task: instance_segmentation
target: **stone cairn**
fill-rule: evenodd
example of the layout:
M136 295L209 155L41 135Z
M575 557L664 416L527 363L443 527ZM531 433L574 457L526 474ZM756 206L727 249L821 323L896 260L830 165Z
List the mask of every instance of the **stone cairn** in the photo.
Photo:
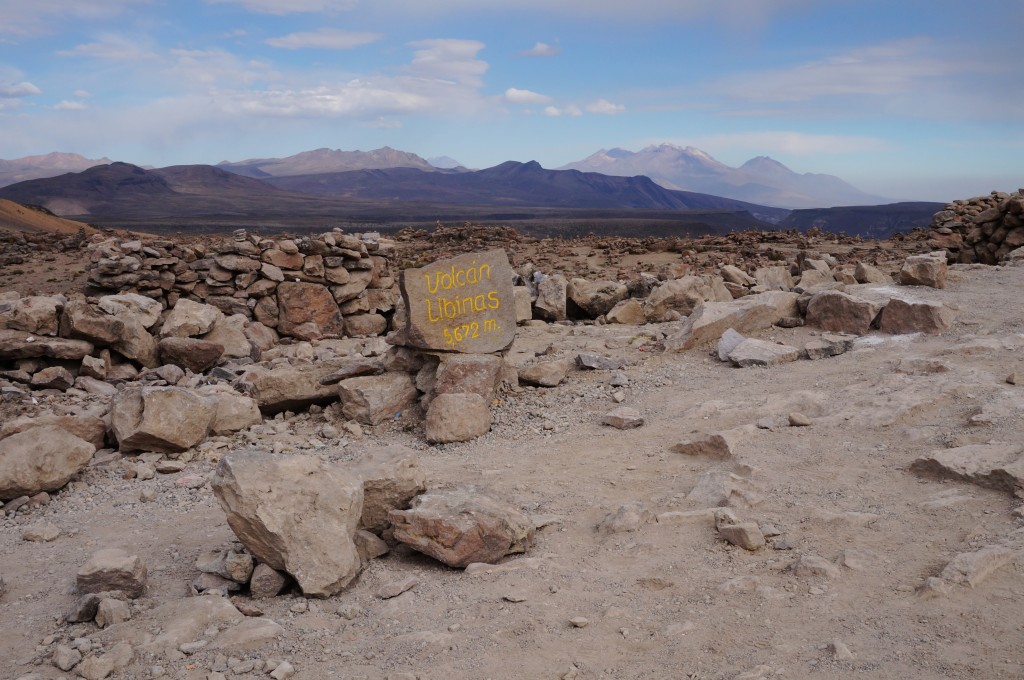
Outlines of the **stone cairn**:
M337 229L316 236L297 239L271 240L237 229L232 240L210 249L201 244L186 245L160 239L147 242L110 239L91 244L91 263L87 266L89 285L97 290L139 294L160 301L165 309L174 307L181 297L215 306L227 315L242 315L276 330L279 335L305 340L327 337L383 335L387 330L395 301L395 280L386 254L391 244L377 233L347 234Z
M933 216L930 227L934 230L937 241L934 245L946 248L951 262L997 264L1011 252L1024 245L1024 188L1012 194L994 191L989 195L954 201Z

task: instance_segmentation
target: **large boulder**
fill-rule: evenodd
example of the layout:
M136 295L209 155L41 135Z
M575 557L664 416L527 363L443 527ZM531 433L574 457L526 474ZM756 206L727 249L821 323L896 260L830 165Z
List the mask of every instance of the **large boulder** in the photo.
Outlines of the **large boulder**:
M235 391L231 388L222 384L202 386L197 391L201 396L214 405L214 416L209 426L209 433L215 435L224 435L239 431L262 422L262 415L256 400Z
M682 315L689 315L701 303L712 299L714 294L710 286L702 278L690 275L667 281L651 291L645 302L645 313L648 320L654 322L660 322L664 321L668 313L674 311Z
M119 313L117 318L123 323L123 331L121 336L110 346L123 356L136 361L148 368L154 368L160 365L158 354L158 345L156 340L150 332L146 329L144 317L129 311Z
M26 495L30 496L43 491L53 491L63 487L90 461L96 449L93 445L56 425L48 424L31 428L0 440L0 500L8 500Z
M543 277L537 284L537 297L534 303L534 317L548 321L560 321L566 319L567 291L568 284L564 276L560 274Z
M0 425L0 441L14 434L44 425L55 425L88 442L98 449L103 448L105 440L106 426L102 418L86 414L76 415L58 415L51 413L43 413L33 416L24 416L13 419Z
M619 302L625 299L628 295L628 287L621 282L605 280L592 282L582 278L572 278L566 289L567 298L571 308L573 306L572 312L579 312L571 315L594 319L608 312Z
M210 332L203 336L202 340L218 344L223 347L222 357L227 359L238 358L244 358L252 356L252 345L245 331L249 320L243 315L237 314L219 318Z
M275 569L291 574L306 596L327 597L337 594L357 576L361 563L352 537L359 524L363 502L363 483L357 476L337 466L313 457L297 456L283 457L261 452L231 452L222 458L211 484L214 492L226 514L229 525L239 539L257 559Z
M492 419L488 404L478 393L447 393L436 396L431 402L426 415L425 430L426 440L435 443L445 443L469 441L485 434L490 430Z
M159 321L163 308L160 301L134 293L124 293L101 297L98 302L99 308L108 314L119 317L126 313L135 315L146 330L151 328Z
M94 351L94 345L88 341L62 338L31 335L23 331L0 328L0 359L48 358L74 360L80 360Z
M866 334L882 308L880 304L872 300L861 299L838 291L823 291L812 296L807 306L806 321L808 325L828 331L861 335Z
M936 334L948 330L957 313L941 303L923 302L910 302L897 298L892 298L881 313L879 327L882 332L892 334L900 334L919 333Z
M731 328L740 333L747 333L768 327L778 319L778 310L775 304L757 299L761 296L749 296L726 302L705 302L698 305L677 331L666 338L664 344L667 351L681 351L716 341L727 329Z
M381 375L350 378L338 383L337 393L342 405L342 411L345 416L366 425L376 425L392 417L414 404L418 397L419 393L412 379L408 374L394 372Z
M455 393L475 393L488 402L494 398L499 384L502 372L502 359L496 355L484 354L455 354L444 357L436 371L436 379L433 385L434 394Z
M187 298L180 298L165 319L160 331L160 337L195 337L208 333L223 314L218 308L207 304L196 302Z
M65 302L64 297L54 296L28 296L11 300L0 300L0 327L33 334L46 335L57 335L59 314Z
M335 298L325 286L313 283L291 282L280 283L277 290L279 317L277 329L281 334L308 340L330 337L341 337L344 331L344 323L342 315Z
M215 407L202 397L191 390L177 387L146 387L131 385L117 393L111 404L111 428L119 443L120 451L152 451L170 453L185 451L201 442L206 436L215 413Z
M214 342L188 337L168 337L160 340L158 344L159 357L164 364L171 364L196 373L202 373L216 365L224 353L224 346Z
M616 304L606 315L607 322L611 324L641 325L645 324L647 320L643 305L640 301L634 298L629 298Z
M368 450L349 469L362 480L364 497L360 525L364 529L375 532L382 532L390 526L389 513L393 510L403 510L408 508L413 498L426 491L426 477L419 465L417 452L407 447L397 444Z
M899 281L901 285L916 285L937 288L945 288L948 270L946 258L944 252L938 252L922 255L915 255L907 257L899 273Z
M121 591L133 598L139 597L145 592L147 577L147 569L145 563L136 555L132 555L121 549L110 548L96 551L78 571L76 579L77 588L80 593L99 593L109 591Z
M474 562L494 563L509 554L525 552L533 543L535 532L533 525L523 513L470 487L431 492L417 497L408 510L395 510L390 513L395 539L450 566L462 568Z
M957 479L974 483L980 486L1007 491L1017 496L1024 492L1024 446L1017 444L973 444L954 448L935 450L924 456L918 458L910 465L910 470L923 476Z
M351 363L351 359L331 359L290 366L283 366L268 370L260 367L247 371L243 382L250 396L255 399L264 413L275 414L282 411L303 409L313 404L326 404L337 400L337 388L332 384L322 384L320 380Z
M62 337L85 339L97 344L108 345L115 343L124 333L124 321L110 315L82 300L71 300L65 306L60 317L60 333Z

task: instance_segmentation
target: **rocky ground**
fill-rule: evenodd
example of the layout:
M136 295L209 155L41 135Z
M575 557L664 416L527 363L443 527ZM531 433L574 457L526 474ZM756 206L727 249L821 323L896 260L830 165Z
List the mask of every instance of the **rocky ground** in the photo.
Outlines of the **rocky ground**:
M1017 382L1024 373L1023 266L953 265L945 288L901 287L903 293L957 310L952 327L938 335L865 333L841 356L744 369L718 359L714 344L676 353L662 350L682 321L635 326L538 324L521 327L508 359L515 365L592 353L622 362L620 368L573 370L557 388L519 387L498 397L490 433L468 443L428 445L416 420L401 418L354 434L336 426L323 409L281 414L232 436L213 437L148 480L124 474L136 456L101 450L77 479L43 503L24 506L0 519L0 676L14 678L103 677L90 667L64 672L56 664L72 652L119 662L109 678L233 678L675 678L1012 678L1024 676L1023 530L1013 459L980 484L938 473L926 460L947 452L1024 451L1024 394ZM396 442L416 450L430 489L473 486L524 511L537 529L533 547L494 566L455 570L397 543L338 596L306 599L295 590L268 599L192 597L197 558L236 541L210 486L217 463L229 450L264 450L348 464L373 448ZM558 259L564 271L596 277L622 269L660 269L792 252L809 245L796 240L756 243L724 239L714 246L529 242L508 245L512 259ZM128 605L131 620L102 629L94 622L66 623L65 615L78 599L75 576L95 551L121 547L148 566L147 591ZM923 240L880 244L820 239L810 246L838 255L891 256L928 250ZM3 406L2 418L90 406L82 398L49 393ZM281 627L264 641L257 630L233 647L222 636L255 609ZM409 262L495 244L463 237L406 250ZM746 335L797 347L821 337L819 330L804 327L767 329ZM618 407L634 408L644 420L639 428L617 429L601 422ZM0 285L43 292L45 281L19 278ZM146 635L175 641L169 652L141 642ZM724 433L718 446L695 446L694 439ZM39 272L28 253L26 272ZM72 256L60 271L75 272Z

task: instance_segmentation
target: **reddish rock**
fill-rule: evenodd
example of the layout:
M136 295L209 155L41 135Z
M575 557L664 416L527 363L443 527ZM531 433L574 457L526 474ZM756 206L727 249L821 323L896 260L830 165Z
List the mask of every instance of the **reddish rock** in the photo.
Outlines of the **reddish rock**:
M319 339L325 337L341 337L344 330L344 322L338 305L328 289L323 284L284 282L279 285L277 291L279 314L277 330L281 334L308 340Z

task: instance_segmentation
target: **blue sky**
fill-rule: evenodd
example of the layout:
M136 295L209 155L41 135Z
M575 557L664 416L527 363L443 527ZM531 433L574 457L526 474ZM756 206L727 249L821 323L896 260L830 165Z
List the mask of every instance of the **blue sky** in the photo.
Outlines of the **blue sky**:
M488 167L507 160L534 161L553 168L615 146L634 150L661 142L698 147L730 166L767 154L797 171L835 174L868 192L900 199L945 200L1024 186L1024 68L1019 48L1024 1L884 0L54 0L0 0L0 159L62 151L156 166L284 156L319 147L368 150L386 145L426 157L448 155L471 167Z

